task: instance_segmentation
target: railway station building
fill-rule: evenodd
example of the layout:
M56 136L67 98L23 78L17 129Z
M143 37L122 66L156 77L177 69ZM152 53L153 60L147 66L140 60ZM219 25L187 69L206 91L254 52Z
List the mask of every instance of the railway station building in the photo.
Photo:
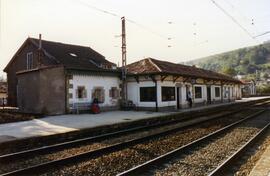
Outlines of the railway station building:
M147 58L128 65L127 68L129 74L128 79L128 97L139 109L155 109L160 110L188 108L187 95L189 91L195 106L219 103L233 101L237 99L241 99L241 83L240 81L225 75L211 71L189 66L167 62L151 58Z
M121 91L121 70L113 63L109 61L101 54L89 47L67 44L43 40L32 38L27 39L15 54L4 70L7 74L8 88L8 104L11 106L16 106L23 112L50 114L52 115L70 113L79 108L84 108L88 109L94 98L98 98L101 110L111 110L120 109ZM158 60L151 58L146 58L134 63L127 65L127 97L137 110L154 110L158 111L167 110L175 110L188 107L187 96L187 92L190 92L195 106L232 101L236 99L241 99L241 82L228 76L214 72L194 67Z

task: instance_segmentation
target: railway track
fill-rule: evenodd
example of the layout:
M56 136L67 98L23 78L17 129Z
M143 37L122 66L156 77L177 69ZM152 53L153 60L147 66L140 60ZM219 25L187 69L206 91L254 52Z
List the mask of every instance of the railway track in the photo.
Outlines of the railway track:
M165 136L201 123L205 122L219 118L231 115L239 111L240 110L231 112L221 115L212 117L211 119L203 119L191 122L187 124L177 127L171 128L161 132L155 133L138 138L133 139L111 145L101 148L89 152L85 152L71 156L56 160L38 164L23 169L19 169L14 171L1 174L4 175L18 175L38 173L44 171L45 171L51 167L55 167L63 165L72 164L77 162L80 160L98 157L132 146L138 144L142 143L151 139L158 138L162 136ZM72 147L83 144L86 142L91 142L103 140L109 138L118 137L116 136L137 132L146 128L153 129L164 126L169 125L173 123L179 122L183 122L188 119L179 120L179 121L161 124L142 127L138 127L133 129L120 131L103 135L67 142L50 146L40 148L31 150L24 151L6 155L0 156L0 161L4 162L9 161L13 161L17 159L15 158L22 157L26 157L45 153L58 151L66 148L67 147Z
M233 168L234 164L238 159L242 157L242 154L248 150L250 146L251 146L261 138L267 131L269 129L270 123L269 123L265 126L258 132L248 141L240 148L234 153L226 160L222 163L213 171L208 175L211 176L217 176L224 175L229 172L227 171L231 168Z
M72 136L65 136L69 140L64 140L60 142L55 140L55 138L51 139L49 138L50 141L46 144L46 141L42 140L38 143L31 146L27 146L27 144L23 141L21 142L25 145L21 149L17 150L5 151L5 148L0 148L0 156L4 156L1 158L5 158L4 155L9 156L7 157L12 158L11 154L16 157L22 157L27 155L27 153L32 154L33 152L37 153L40 152L44 152L48 151L51 152L68 146L84 144L85 142L102 140L116 136L127 134L146 129L151 129L169 125L182 122L188 120L196 118L200 118L200 116L208 116L222 112L226 113L225 111L234 113L238 111L237 107L229 107L230 109L229 111L222 109L219 111L211 111L210 113L204 112L198 112L198 115L192 115L194 114L187 115L183 115L185 116L180 118L176 116L181 116L181 114L172 114L173 117L168 119L160 120L144 124L140 124L132 126L128 126L123 128L116 129L109 132L103 132L94 136L90 135L84 135L86 132L84 134ZM250 106L251 102L245 104L246 106ZM40 143L45 143L45 145L40 145ZM30 144L34 141L29 140ZM63 138L63 136L59 136L59 138ZM54 141L56 142L51 142L51 140ZM254 103L254 107L256 106Z
M158 157L148 161L142 164L123 172L118 174L118 176L133 175L194 175L196 173L200 175L204 175L217 176L224 175L226 169L232 166L234 162L244 151L264 134L270 125L270 121L267 116L263 120L263 124L257 116L266 111L264 109L258 113L254 115L249 116L244 119L238 121L223 128L205 136L186 145L180 147L176 149ZM240 125L249 121L254 121L250 124L256 123L256 119L259 125L261 130L259 130L246 142L229 156L226 160L215 166L216 168L209 173L209 167L211 171L213 166L206 164L202 165L199 161L197 164L195 159L199 160L200 159L205 161L209 159L207 155L212 152L221 152L223 146L217 151L211 151L205 156L206 151L208 150L207 146L210 141L210 145L216 145L212 143L214 143L218 136L224 136L231 130ZM212 157L221 157L217 155L211 156L212 154L209 155ZM191 170L186 170L189 168Z
M145 128L156 128L156 127L169 125L175 123L182 122L189 119L207 115L207 116L221 112L227 111L228 108L231 112L242 107L246 108L250 106L255 108L264 104L268 104L270 101L269 99L262 99L260 100L233 105L230 105L223 107L218 108L209 112L205 111L199 111L194 114L184 114L184 117L178 118L183 114L173 114L168 118L161 118L161 120L156 120L145 123L135 123L135 125L129 125L121 127L117 127L112 130L104 130L104 129L99 132L91 131L84 131L77 133L73 134L61 135L54 135L51 137L47 137L45 138L41 137L34 140L28 139L16 142L17 143L0 144L0 155L6 155L12 153L21 153L25 156L27 152L32 152L32 150L36 152L41 151L52 151L53 147L55 149L59 148L64 147L71 144L78 145L82 144L90 139L94 141L98 140L102 140L108 136L109 137L115 136L127 133L135 132L141 130ZM15 149L13 146L16 145Z

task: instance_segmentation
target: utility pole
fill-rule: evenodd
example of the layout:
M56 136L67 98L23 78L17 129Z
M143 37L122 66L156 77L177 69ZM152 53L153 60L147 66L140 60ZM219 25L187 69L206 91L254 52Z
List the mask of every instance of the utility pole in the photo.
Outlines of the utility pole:
M124 103L125 104L127 100L127 89L126 76L127 72L126 67L126 34L125 21L125 17L123 17L121 18L122 24L122 103Z

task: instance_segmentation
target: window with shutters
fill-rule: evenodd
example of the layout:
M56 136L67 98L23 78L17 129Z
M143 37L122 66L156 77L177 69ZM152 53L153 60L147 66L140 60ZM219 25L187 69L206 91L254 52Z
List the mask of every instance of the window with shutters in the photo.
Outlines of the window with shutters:
M92 92L92 99L93 99L97 98L99 103L104 103L105 99L105 91L103 87L95 87Z
M110 91L109 92L109 96L114 99L117 99L119 96L119 89L118 91L117 87L111 87Z
M76 92L76 96L78 99L87 98L87 92L84 86L78 86Z

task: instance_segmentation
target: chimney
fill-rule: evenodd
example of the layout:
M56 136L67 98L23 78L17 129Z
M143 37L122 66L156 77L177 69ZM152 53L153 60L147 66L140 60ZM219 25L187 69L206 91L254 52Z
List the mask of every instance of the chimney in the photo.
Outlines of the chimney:
M43 48L42 47L42 36L43 35L39 34L39 49Z
M41 66L41 56L42 42L42 36L43 35L39 34L39 41L38 54L38 68L42 67Z

